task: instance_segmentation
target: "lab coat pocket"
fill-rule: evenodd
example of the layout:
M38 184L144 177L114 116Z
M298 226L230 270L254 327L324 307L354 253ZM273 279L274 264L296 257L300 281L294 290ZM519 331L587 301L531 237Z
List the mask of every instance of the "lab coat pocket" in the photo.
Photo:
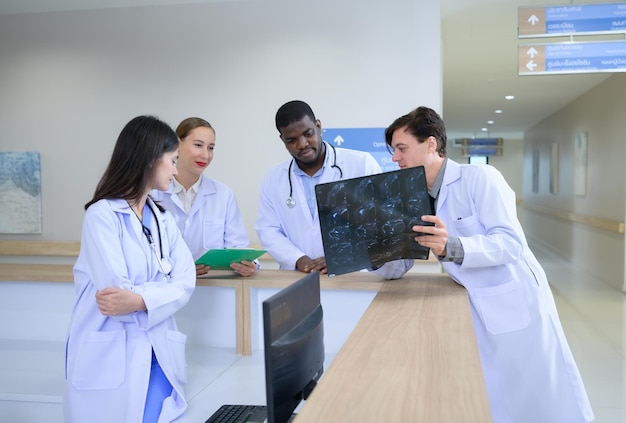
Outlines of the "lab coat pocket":
M470 236L476 234L484 234L484 227L480 222L478 214L474 214L467 217L460 217L452 223L455 229L458 236Z
M476 295L476 299L484 325L489 332L493 334L498 334L516 331L526 328L530 322L530 313L523 294L517 281L514 280L507 283L496 286L475 289Z
M167 333L167 337L170 350L173 361L175 373L179 382L184 384L187 380L187 365L185 357L185 353L186 335L178 331L168 330Z
M203 246L206 250L213 248L221 248L224 244L225 228L225 224L224 220L216 219L208 219L203 222L203 231L202 238Z
M106 331L92 332L85 334L79 346L72 377L72 384L76 389L83 390L113 389L119 387L124 381L126 369L126 333L123 329L115 331Z

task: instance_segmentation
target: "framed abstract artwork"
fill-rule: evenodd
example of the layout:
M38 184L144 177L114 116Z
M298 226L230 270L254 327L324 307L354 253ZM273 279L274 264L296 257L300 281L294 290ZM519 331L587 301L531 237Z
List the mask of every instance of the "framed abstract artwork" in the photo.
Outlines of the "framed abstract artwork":
M40 161L40 156L38 152L0 152L0 202L0 233L11 234L36 234L42 232L41 180Z

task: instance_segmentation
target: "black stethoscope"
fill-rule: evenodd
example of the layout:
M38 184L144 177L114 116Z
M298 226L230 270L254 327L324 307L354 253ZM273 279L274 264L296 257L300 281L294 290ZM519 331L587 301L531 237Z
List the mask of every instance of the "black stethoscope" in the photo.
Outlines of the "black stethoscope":
M160 231L160 225L156 214L153 208L146 202L146 206L150 209L156 223L158 232L160 257L156 249L156 245L154 239L150 230L137 215L133 212L139 220L142 226L142 230L151 248L154 253L160 268L161 272L165 275L166 279L170 279L170 273L172 269L172 265L168 262L170 261L164 259L161 234Z
M291 176L291 171L294 161L293 157L288 168L288 180L290 189L289 196L286 201L286 205L290 208L294 208L296 204L296 200L293 197L293 188ZM337 155L335 147L331 144L324 142L324 144L328 145L332 148L334 157L333 163L330 168L335 168L339 170L340 175L340 179L343 179L343 173L341 167L337 165Z

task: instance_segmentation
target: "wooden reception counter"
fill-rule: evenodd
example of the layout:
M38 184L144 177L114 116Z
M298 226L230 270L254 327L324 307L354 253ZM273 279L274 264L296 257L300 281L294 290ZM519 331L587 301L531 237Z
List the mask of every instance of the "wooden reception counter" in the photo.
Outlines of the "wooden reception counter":
M379 292L295 419L295 423L320 422L468 422L485 423L491 421L469 304L465 289L456 284L446 275L407 274L402 280L385 282Z

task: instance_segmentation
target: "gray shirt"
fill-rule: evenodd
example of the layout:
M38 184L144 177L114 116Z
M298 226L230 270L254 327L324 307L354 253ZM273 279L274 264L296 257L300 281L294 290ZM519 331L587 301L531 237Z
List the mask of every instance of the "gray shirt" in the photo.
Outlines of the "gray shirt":
M446 256L438 256L438 260L446 262L453 262L457 264L462 264L464 257L464 252L462 244L458 237L448 237L446 241ZM446 157L441 167L429 192L431 197L435 198L435 211L436 209L439 192L442 184L446 166L448 160Z

